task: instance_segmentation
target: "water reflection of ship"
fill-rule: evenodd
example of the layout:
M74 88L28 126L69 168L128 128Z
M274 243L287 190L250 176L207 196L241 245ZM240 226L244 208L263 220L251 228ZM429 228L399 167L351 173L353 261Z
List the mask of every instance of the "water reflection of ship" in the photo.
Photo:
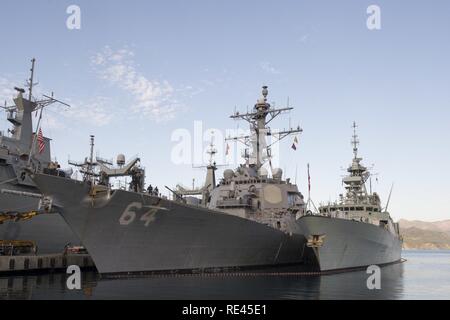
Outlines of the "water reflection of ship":
M66 298L68 294L76 298L88 298L94 295L97 284L97 273L93 272L81 272L81 280L82 286L81 290L69 290L67 287L67 279L69 275L65 273L57 273L41 274L18 276L0 277L0 295L4 300L12 299L16 300L37 299L61 299Z
M404 289L404 264L400 263L381 268L381 290L368 290L367 285L367 280L370 275L364 271L317 276L295 275L294 273L303 270L298 267L284 267L280 268L256 270L249 272L209 275L170 275L148 276L132 278L102 278L95 272L90 271L82 273L82 290L68 290L66 284L68 274L62 273L21 276L14 276L6 278L0 278L0 295L4 299L109 299L117 298L126 299L252 299L260 300L271 299L291 299L295 300L304 299L397 299L402 298ZM290 272L292 275L282 275Z
M398 299L402 297L404 285L403 270L404 264L400 263L381 268L381 290L369 290L367 286L367 280L370 275L364 271L326 275L294 275L298 271L302 271L302 267L279 267L253 271L205 276L200 275L139 277L135 279L99 279L97 283L93 298L105 299L109 297L107 292L120 292L120 297L144 299L239 299L271 300L284 299L300 300L309 299L313 300L322 299L326 300L355 299ZM282 275L289 273L292 275ZM174 286L178 290L173 290Z
M370 300L374 299L379 300L394 300L402 298L404 287L404 263L398 263L389 265L380 268L380 279L381 289L369 289L367 285L368 278L372 275L366 272L366 270L351 272L346 272L320 276L320 284L317 298L324 300L331 299L350 300L357 299Z

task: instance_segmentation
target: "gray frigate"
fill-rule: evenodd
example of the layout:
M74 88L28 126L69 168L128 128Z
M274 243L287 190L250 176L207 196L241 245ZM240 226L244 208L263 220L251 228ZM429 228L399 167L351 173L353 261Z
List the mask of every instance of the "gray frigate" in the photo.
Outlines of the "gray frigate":
M382 207L380 197L376 192L372 192L371 187L367 190L366 184L371 175L370 170L361 164L362 158L358 157L358 138L356 132L356 124L352 123L354 131L352 140L354 156L351 165L347 168L348 175L344 177L342 181L345 186L346 194L341 196L338 201L319 206L318 212L307 210L297 221L299 228L299 233L305 236L311 254L307 255L321 271L339 270L363 267L371 265L382 265L401 261L402 238L399 232L399 225L393 221L387 210L390 196L385 207Z
M44 195L48 197L80 239L90 254L101 274L170 271L202 272L237 268L295 264L302 263L305 249L305 238L296 232L296 216L305 209L303 196L295 185L288 179L283 179L282 169L273 169L271 175L263 166L270 158L271 145L266 143L267 136L275 137L279 140L302 131L299 127L273 133L267 124L280 114L293 109L289 107L276 109L267 102L267 87L263 87L262 97L256 103L252 111L244 114L236 113L230 118L246 120L250 125L250 135L234 138L242 141L249 146L244 155L246 161L235 170L225 170L222 178L216 185L215 162L208 166L205 186L196 191L182 190L173 191L172 199L144 191L143 179L137 181L139 185L133 190L113 189L108 183L102 184L93 179L82 181L38 173L31 176ZM191 201L193 197L186 197L190 193L202 193L200 201Z
M69 173L60 169L58 164L51 160L50 139L40 134L39 138L33 130L33 112L40 113L39 120L41 120L43 108L57 102L62 103L51 96L45 96L41 99L34 99L32 91L35 59L32 59L31 77L28 81L28 94L26 98L24 89L16 87L17 95L14 99L14 105L1 107L6 111L8 121L14 126L8 130L8 134L0 133L0 240L33 241L41 253L54 253L62 251L67 243L75 244L79 242L74 234L59 214L53 213L45 213L39 209L42 205L40 192L27 174L27 168L31 168L37 172L45 172L64 176Z

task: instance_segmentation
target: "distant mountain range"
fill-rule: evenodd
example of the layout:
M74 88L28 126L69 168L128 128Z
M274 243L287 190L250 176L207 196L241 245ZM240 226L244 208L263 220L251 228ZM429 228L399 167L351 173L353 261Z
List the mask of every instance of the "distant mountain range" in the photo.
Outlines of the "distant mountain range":
M404 239L404 249L450 249L450 219L441 221L429 222L415 220L411 221L402 219L399 221L400 227L400 231Z

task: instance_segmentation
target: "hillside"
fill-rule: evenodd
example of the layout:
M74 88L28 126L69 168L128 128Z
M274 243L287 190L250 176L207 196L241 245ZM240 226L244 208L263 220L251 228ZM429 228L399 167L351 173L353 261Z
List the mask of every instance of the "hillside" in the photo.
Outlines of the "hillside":
M450 233L450 220L446 220L433 222L429 222L414 220L410 221L410 220L401 219L399 222L401 228L417 228L422 230L426 230L442 232L446 232Z
M435 222L413 221L403 220L399 220L401 233L404 239L404 249L450 249L450 220L439 221Z

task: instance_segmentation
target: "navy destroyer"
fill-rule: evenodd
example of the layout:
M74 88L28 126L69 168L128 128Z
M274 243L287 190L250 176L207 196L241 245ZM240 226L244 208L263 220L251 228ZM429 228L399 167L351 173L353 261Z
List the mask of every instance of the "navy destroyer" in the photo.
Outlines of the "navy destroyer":
M42 117L42 109L54 103L63 103L50 96L44 95L42 99L34 99L33 94L33 82L35 59L32 59L31 77L27 80L28 92L27 98L24 89L16 87L17 95L12 106L6 104L2 108L6 111L7 119L13 126L6 134L0 133L0 240L33 241L41 253L54 253L62 251L66 244L79 242L60 215L53 213L45 213L39 209L43 205L40 192L34 183L26 173L28 167L38 172L45 172L65 176L71 173L60 169L58 163L51 161L50 139L42 134L41 130L37 133L33 131L33 112L39 113L38 124Z
M370 170L361 164L362 158L358 157L358 137L356 133L356 124L353 122L353 137L352 141L354 157L351 164L347 170L349 174L342 179L346 190L346 195L341 195L338 201L319 206L318 212L308 211L297 220L299 228L299 233L305 235L307 242L307 247L314 253L308 257L313 257L316 266L322 271L349 269L374 265L381 265L401 261L402 238L399 232L399 223L394 223L387 210L389 201L383 209L379 195L366 187L366 182L371 178Z
M296 215L303 212L305 206L302 195L295 184L288 179L284 180L282 169L271 169L271 176L268 169L264 168L271 156L271 144L266 143L269 135L279 140L302 131L299 127L273 133L267 124L277 116L292 109L288 107L276 109L267 102L268 87L263 87L262 96L251 111L244 114L236 113L230 118L246 120L250 125L250 135L233 138L249 146L245 153L245 162L235 170L225 170L222 178L216 185L215 176L216 165L212 162L207 169L207 180L205 186L191 193L200 193L202 197L197 203L187 196L188 190L173 191L173 199L143 192L143 181L138 179L138 186L131 190L113 189L107 184L100 184L94 179L82 181L38 173L31 176L45 196L49 198L90 253L99 272L103 274L153 272L206 272L238 268L302 263L305 246L304 236L296 233Z

